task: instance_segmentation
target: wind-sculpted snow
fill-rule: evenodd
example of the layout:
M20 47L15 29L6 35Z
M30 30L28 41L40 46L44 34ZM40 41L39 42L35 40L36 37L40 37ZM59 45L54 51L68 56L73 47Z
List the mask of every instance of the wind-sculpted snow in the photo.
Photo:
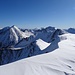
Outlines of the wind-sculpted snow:
M60 35L55 39L59 39L55 41L58 42L58 48L53 50L53 51L50 52L45 54L39 55L32 57L20 60L13 63L1 66L0 67L0 74L3 75L75 75L75 34L68 34L70 33L66 34ZM53 40L54 44L54 48L56 44ZM48 49L48 50L52 47L46 49Z

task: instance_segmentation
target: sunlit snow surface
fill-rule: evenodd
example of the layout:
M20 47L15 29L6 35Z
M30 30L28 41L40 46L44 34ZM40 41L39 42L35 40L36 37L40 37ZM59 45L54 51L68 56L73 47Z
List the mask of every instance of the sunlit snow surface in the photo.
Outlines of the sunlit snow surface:
M38 39L36 43L40 49L40 50L44 50L46 48L51 44L49 43L47 43L40 39Z
M51 52L44 54L39 55L32 57L20 60L16 62L9 64L1 66L0 67L0 75L75 75L75 34L65 34L60 36L59 36L61 40L58 44L59 48Z

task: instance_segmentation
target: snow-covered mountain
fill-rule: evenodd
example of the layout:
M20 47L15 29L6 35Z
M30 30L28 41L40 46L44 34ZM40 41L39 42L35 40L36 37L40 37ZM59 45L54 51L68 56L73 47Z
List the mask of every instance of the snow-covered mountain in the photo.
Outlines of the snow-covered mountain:
M75 34L72 34L68 33L66 34L60 35L56 38L59 42L58 43L58 48L53 50L54 51L52 51L48 53L32 57L20 60L13 63L11 63L6 65L0 66L0 74L3 75L75 75ZM39 39L38 41L37 39L37 46L38 44L41 49L41 47L43 48L40 44L42 43L46 45L46 46L50 45L48 43L44 43L43 41ZM55 47L56 44L54 43L55 45L51 48ZM51 47L46 48L49 50ZM59 40L60 38L60 42Z
M70 33L75 34L75 28L68 28L70 29L66 29L64 30Z
M54 27L45 27L47 28L43 28L35 30L34 31L35 39L37 40L38 39L42 39L44 41L49 43L51 40L52 35L53 35L56 30Z
M19 29L18 27L14 26L10 27L6 27L0 30L0 48L14 47L16 44L20 43L21 40L25 39L29 39L31 42L34 38L36 40L41 39L46 42L50 43L52 41L53 35L56 36L61 34L62 32L63 34L63 30L54 28L55 27L48 27L40 29L36 29L28 30L26 29L24 32ZM55 34L57 35L53 34L56 33L56 31L60 34ZM32 39L30 38L33 37Z
M6 64L12 62L25 58L36 55L50 52L58 48L58 43L60 40L59 35L60 35L64 34L63 30L59 29L55 29L54 27L48 27L43 29L43 28L40 30L36 29L38 30L32 30L33 32L27 30L24 32L23 32L18 28L15 26L11 26L13 27L7 27L3 28L0 32L1 33L0 35L1 39L0 40L1 44L0 49L0 59L1 57L0 61L0 65Z
M20 30L20 29L15 26L11 26L13 27L6 27L0 30L0 48L5 47L7 48L8 47L14 46L16 44L21 40L24 38L31 36L32 34L27 33L30 35L28 35Z
M0 30L0 65L3 65L1 66L0 67L0 74L3 75L17 75L15 74L22 75L42 75L40 74L47 75L75 75L75 66L74 68L75 62L75 38L74 29L63 30L54 28L55 27L50 27L38 29L27 29L23 30L18 28L19 27L13 26L11 27L6 27ZM29 57L31 58L26 58ZM34 57L31 57L32 56ZM11 64L8 64L9 63Z

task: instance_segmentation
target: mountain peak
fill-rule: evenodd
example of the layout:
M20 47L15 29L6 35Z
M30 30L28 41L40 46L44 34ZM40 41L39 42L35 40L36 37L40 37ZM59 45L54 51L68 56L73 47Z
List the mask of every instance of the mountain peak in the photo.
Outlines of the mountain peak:
M70 33L75 34L75 28L70 28L68 29L65 30Z
M12 26L10 27L12 28L19 28L15 25L14 25Z

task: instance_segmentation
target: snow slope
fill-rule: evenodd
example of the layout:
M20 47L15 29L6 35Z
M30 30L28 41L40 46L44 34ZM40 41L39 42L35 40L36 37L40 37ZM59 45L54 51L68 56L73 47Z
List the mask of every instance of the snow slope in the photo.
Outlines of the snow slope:
M35 41L37 42L36 43L40 49L40 50L44 50L46 48L51 44L49 43L48 43L40 39L39 39Z
M75 75L75 34L63 34L65 35L61 35L59 36L61 41L58 43L58 47L60 48L54 50L54 51L44 54L28 58L20 60L16 62L9 64L1 66L0 67L0 75Z

